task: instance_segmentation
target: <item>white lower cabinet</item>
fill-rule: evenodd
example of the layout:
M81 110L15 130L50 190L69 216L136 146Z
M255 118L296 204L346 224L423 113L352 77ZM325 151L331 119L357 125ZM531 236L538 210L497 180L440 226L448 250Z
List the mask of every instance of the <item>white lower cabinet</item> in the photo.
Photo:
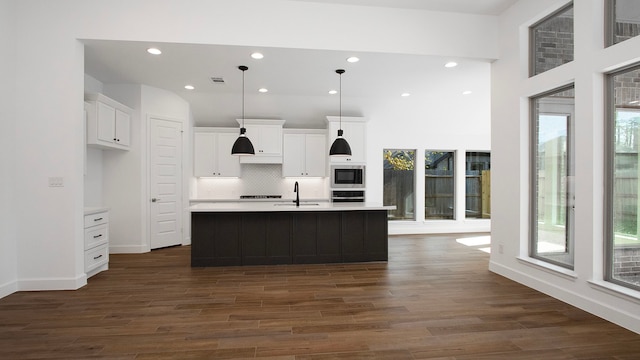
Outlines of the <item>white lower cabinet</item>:
M107 210L97 210L93 211L85 212L84 221L84 246L85 262L84 269L88 278L100 272L108 269L109 255L109 242L108 229L109 215Z
M327 138L325 133L306 133L293 130L285 129L283 140L283 164L282 169L283 173L283 177L326 177L326 167L328 155L326 148Z

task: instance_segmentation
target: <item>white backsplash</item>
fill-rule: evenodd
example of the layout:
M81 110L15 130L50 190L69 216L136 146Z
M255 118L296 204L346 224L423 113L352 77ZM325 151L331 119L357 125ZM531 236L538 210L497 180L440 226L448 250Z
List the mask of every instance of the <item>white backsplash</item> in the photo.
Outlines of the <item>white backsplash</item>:
M281 195L286 199L292 199L296 196L293 191L295 182L299 181L300 199L329 199L328 178L282 178L282 166L278 164L242 164L241 178L197 178L196 183L196 190L195 197L199 199L214 199L218 200L239 199L241 195Z

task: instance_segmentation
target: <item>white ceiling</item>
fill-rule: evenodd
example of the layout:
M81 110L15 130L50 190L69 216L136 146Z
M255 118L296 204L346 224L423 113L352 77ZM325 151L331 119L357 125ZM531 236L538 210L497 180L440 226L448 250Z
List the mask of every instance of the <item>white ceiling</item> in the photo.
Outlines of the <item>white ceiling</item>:
M397 100L403 92L411 93L410 98L427 97L442 91L444 87L454 84L459 87L449 89L457 94L478 87L478 69L486 69L486 62L471 60L396 54L274 48L258 48L239 46L205 45L94 40L86 40L85 45L85 73L106 84L142 84L168 90L182 96L190 105L197 126L238 126L234 119L241 117L242 103L242 73L237 67L244 64L250 68L245 73L245 118L285 118L288 127L324 127L325 115L338 115L339 96L327 94L330 89L338 89L340 79L334 70L341 68L347 70L342 76L342 104L343 116L368 116L367 105L391 99ZM515 0L313 0L350 5L387 6L446 11L471 12L482 14L493 14L511 5ZM158 56L149 55L146 50L150 46L159 47L164 52ZM455 59L460 65L452 69L445 68L444 63ZM266 55L261 61L249 57L256 50ZM346 58L355 55L362 60L356 64L347 63ZM210 77L221 77L226 81L222 85L212 83ZM256 91L265 86L270 92L262 94ZM195 90L184 90L186 83L195 86Z

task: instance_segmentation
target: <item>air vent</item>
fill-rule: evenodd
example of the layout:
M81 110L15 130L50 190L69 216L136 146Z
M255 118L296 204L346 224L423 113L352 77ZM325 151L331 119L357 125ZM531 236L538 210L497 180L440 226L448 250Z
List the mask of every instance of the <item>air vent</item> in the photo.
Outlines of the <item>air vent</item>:
M225 84L225 82L223 78L221 77L210 77L211 81L215 84Z

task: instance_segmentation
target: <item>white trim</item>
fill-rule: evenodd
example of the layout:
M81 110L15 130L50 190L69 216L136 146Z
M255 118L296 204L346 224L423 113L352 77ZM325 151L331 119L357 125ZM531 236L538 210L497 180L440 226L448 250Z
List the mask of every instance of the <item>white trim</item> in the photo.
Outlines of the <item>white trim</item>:
M145 244L146 245L113 245L111 244L109 248L109 253L112 254L116 254L139 253L145 253L150 251L149 246Z
M574 281L579 277L575 271L552 264L544 261L529 257L516 256L516 258L519 262L523 264L546 272L555 275L559 276L572 281Z
M58 290L76 290L86 285L87 283L87 275L83 273L75 278L53 278L27 279L19 280L18 285L18 291L35 291Z
M18 291L18 283L17 281L13 281L0 285L0 298L2 298L12 294Z
M639 304L640 304L640 292L636 290L612 283L600 280L589 280L588 283L592 288L617 297L626 300Z

